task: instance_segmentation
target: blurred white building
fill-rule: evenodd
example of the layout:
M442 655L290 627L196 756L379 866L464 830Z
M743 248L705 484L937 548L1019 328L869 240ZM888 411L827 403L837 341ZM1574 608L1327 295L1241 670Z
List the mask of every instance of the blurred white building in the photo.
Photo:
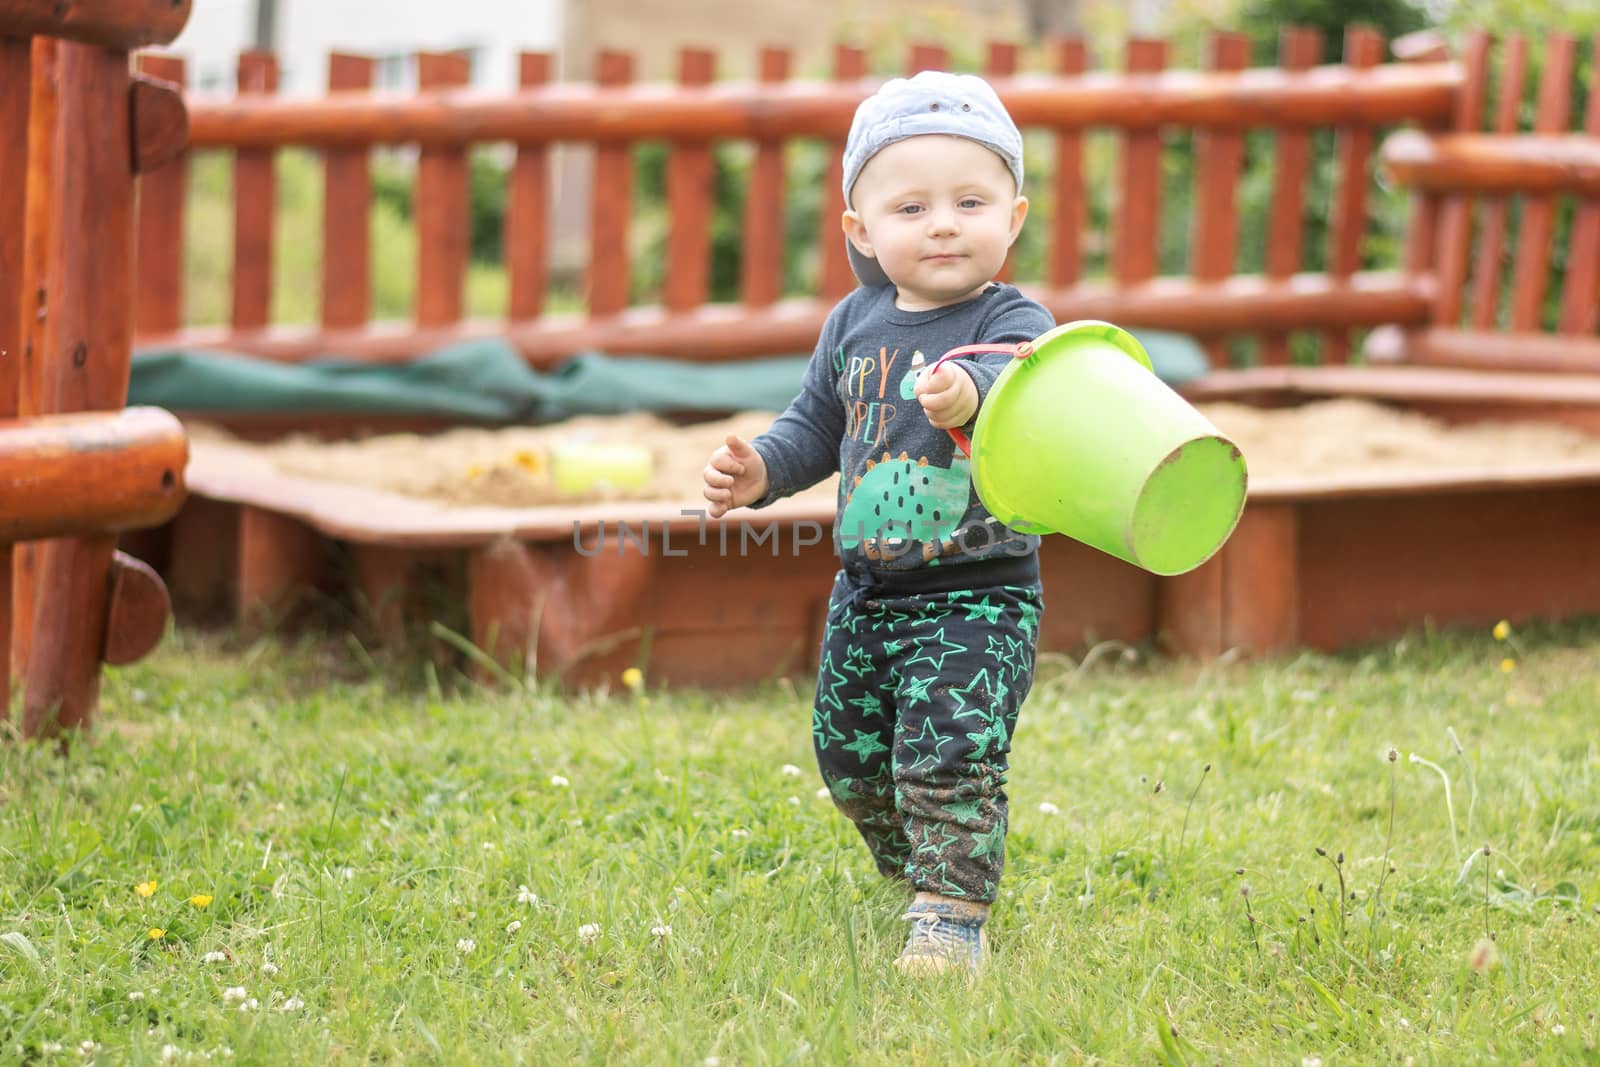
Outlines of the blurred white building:
M352 52L380 60L376 76L379 88L402 89L415 84L415 51L465 51L471 55L473 85L486 88L513 88L516 84L516 54L521 51L560 51L565 0L455 0L444 6L433 0L276 0L275 49L281 65L281 92L293 95L319 95L326 86L328 53ZM184 31L167 50L187 59L190 87L201 92L230 93L234 84L237 56L254 45L258 0L196 0Z

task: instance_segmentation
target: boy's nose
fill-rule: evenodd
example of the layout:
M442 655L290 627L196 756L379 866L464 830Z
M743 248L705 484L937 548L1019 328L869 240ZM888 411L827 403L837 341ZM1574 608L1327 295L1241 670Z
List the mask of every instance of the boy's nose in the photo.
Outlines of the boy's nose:
M937 208L929 211L929 232L935 234L949 234L958 232L959 224L956 212L949 208Z

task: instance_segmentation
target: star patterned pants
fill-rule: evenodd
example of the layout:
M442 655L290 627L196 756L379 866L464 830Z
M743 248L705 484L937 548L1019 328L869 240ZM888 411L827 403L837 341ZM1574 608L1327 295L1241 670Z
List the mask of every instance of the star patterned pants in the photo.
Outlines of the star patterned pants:
M986 903L994 901L1003 868L1007 813L1006 778L1010 745L1020 706L1032 683L1042 599L1039 586L1004 586L923 594L883 593L862 588L841 571L830 599L813 718L814 746L821 774L837 807L853 821L883 875L907 880L915 889Z

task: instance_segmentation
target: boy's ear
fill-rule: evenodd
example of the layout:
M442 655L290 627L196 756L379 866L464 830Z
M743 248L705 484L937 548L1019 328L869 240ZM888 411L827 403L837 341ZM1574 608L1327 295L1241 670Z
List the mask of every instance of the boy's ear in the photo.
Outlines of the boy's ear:
M1029 202L1027 197L1018 195L1015 199L1012 208L1009 235L1008 246L1018 238L1029 209Z
M859 215L854 210L845 210L841 217L841 227L847 238L859 253L868 258L875 258L875 253L869 236Z

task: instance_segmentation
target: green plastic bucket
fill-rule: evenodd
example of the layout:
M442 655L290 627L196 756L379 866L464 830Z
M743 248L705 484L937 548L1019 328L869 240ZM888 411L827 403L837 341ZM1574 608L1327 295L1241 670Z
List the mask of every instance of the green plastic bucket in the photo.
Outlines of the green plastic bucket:
M1224 544L1239 520L1247 495L1247 468L1239 448L1152 372L1149 358L1133 335L1109 323L1078 320L1055 328L1023 348L995 381L980 411L971 442L972 477L980 499L1001 523L1025 533L1061 533L1158 575L1180 574L1201 565Z

